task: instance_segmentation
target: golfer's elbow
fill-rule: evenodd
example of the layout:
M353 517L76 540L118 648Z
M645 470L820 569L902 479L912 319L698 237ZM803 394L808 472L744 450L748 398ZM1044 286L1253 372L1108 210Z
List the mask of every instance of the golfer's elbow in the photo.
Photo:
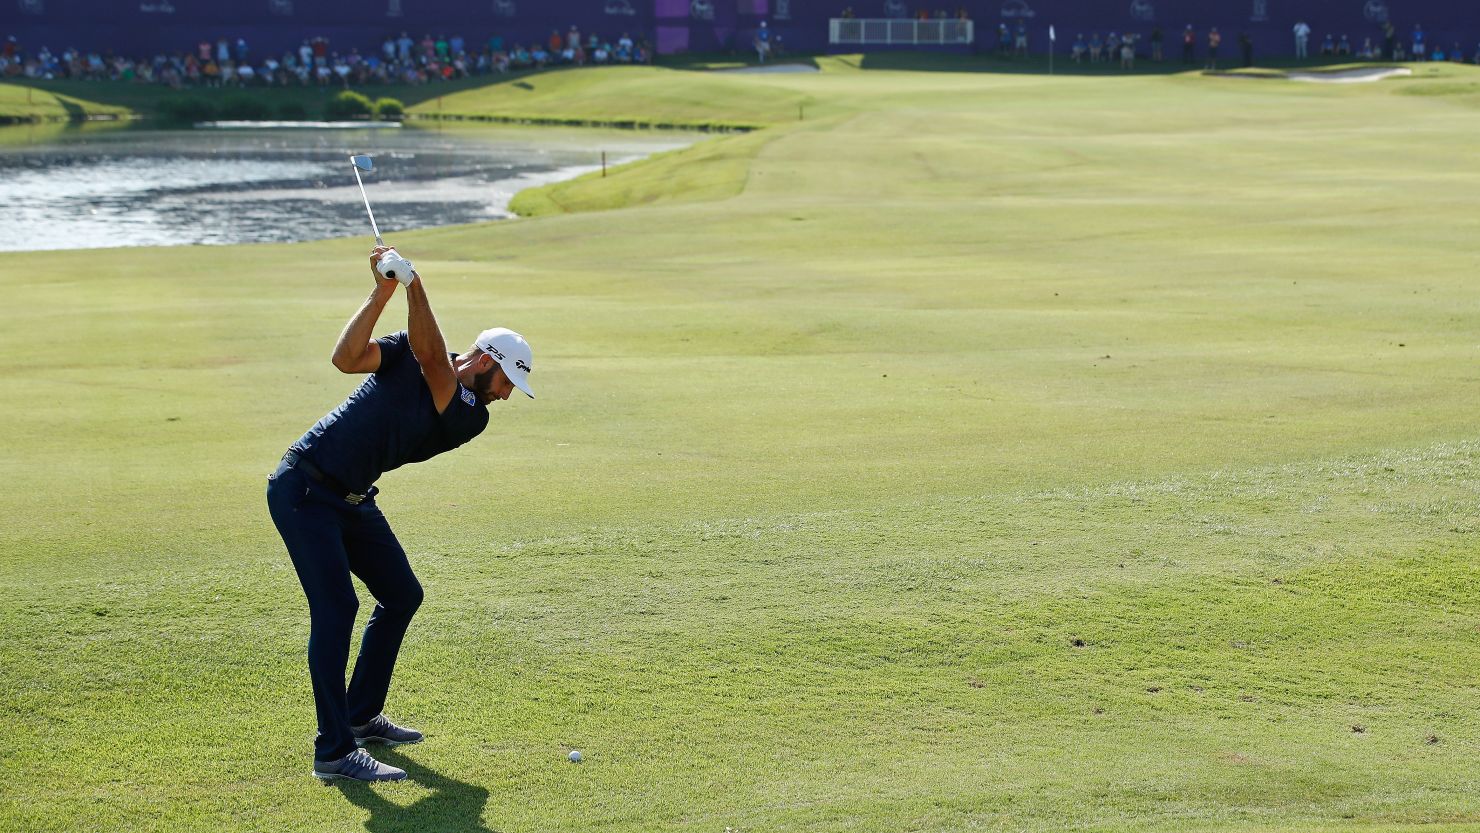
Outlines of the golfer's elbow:
M331 356L331 362L336 369L345 374L354 374L367 372L367 366L371 360L369 344L357 354L350 348L344 345L339 345Z

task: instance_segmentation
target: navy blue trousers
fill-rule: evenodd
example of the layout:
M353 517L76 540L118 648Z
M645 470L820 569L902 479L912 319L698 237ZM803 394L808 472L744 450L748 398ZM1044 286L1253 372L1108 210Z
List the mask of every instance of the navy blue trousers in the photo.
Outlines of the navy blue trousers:
M404 635L424 593L399 543L373 497L353 506L301 471L283 464L268 478L267 499L270 514L286 546L308 601L310 619L308 662L318 721L315 758L328 762L354 751L355 745L350 726L365 724L383 710L394 666ZM345 677L352 632L359 603L350 574L360 577L377 602L364 632L356 664L347 689Z

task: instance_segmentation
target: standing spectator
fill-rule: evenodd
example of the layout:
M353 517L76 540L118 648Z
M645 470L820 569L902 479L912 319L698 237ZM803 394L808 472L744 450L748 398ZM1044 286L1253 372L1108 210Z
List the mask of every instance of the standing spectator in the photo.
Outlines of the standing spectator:
M465 42L461 35L454 35L449 41L449 47L451 55L456 56L464 53L465 49Z
M1383 48L1382 57L1386 60L1394 60L1395 50L1397 40L1395 27L1390 20L1383 23Z
M998 29L998 46L997 50L1000 57L1006 57L1010 55L1011 47L1011 37L1009 28L1006 22L999 22Z
M1121 38L1116 32L1112 31L1107 37L1105 43L1105 57L1107 62L1115 61L1119 59L1119 55L1121 43Z
M411 59L414 42L409 36L407 32L403 30L396 42L397 54L397 58L403 62L409 62Z
M1195 52L1196 34L1191 24L1188 24L1185 29L1182 35L1183 51L1182 59L1184 64L1192 64L1195 60Z
M566 36L567 45L579 51L582 45L581 35L577 26L572 24Z
M1071 58L1074 63L1082 63L1086 56L1087 50L1087 45L1083 35L1077 34L1071 49Z
M1216 27L1212 27L1209 32L1208 37L1208 57L1206 68L1210 70L1217 70L1217 51L1221 43L1221 36Z
M770 34L766 21L761 21L754 39L754 47L757 53L759 63L764 64L770 49Z
M1135 35L1128 34L1121 39L1120 54L1120 65L1122 69L1134 69L1135 51Z
M563 40L558 30L552 30L547 42L547 51L553 54L559 54L563 47Z
M225 37L220 37L217 42L217 47L216 62L223 63L230 60L230 47L229 43Z
M212 46L208 40L201 40L197 46L197 52L198 60L203 63L210 60L212 55Z
M314 50L309 40L303 40L298 50L299 60L300 66L310 66L313 64Z
M1426 54L1424 44L1424 33L1420 24L1415 24L1412 36L1412 53L1414 61L1424 61Z
M1370 37L1366 37L1361 51L1359 57L1365 60L1372 60L1376 58L1375 48Z
M1302 60L1308 58L1308 40L1311 33L1311 28L1304 20L1300 20L1294 25L1293 30L1295 41L1295 57Z
M1028 32L1025 20L1019 19L1016 29L1016 33L1014 44L1015 53L1017 57L1027 57L1028 53Z
M1350 56L1352 51L1351 44L1348 35L1344 34L1341 37L1336 49L1336 54L1340 56Z
M1090 63L1098 63L1102 60L1103 48L1103 43L1097 31L1091 34L1089 45Z
M1151 48L1151 57L1154 62L1161 62L1163 59L1163 42L1164 36L1160 26L1155 26L1150 36Z
M383 57L386 62L393 62L396 58L396 43L393 37L387 35L382 44L382 53Z
M1247 31L1242 31L1239 36L1239 42L1242 58L1242 65L1245 67L1253 67L1253 50L1254 46L1252 38Z
M235 54L237 63L239 64L247 60L248 54L248 44L244 37L238 37L235 44Z
M445 34L439 34L434 44L435 55L439 63L446 63L450 57L450 47Z
M1334 37L1331 33L1327 33L1324 37L1322 44L1321 51L1321 56L1334 56L1336 52L1335 42Z

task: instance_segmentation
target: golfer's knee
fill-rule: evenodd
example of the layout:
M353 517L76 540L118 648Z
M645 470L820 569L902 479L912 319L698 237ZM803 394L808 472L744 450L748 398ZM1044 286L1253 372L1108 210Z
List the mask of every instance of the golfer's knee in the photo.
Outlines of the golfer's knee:
M400 592L395 600L394 611L409 617L414 614L421 604L424 598L424 591L419 582L414 580Z
M343 629L348 632L352 627L359 608L359 599L353 596L345 598L326 597L310 603L311 626L318 628Z

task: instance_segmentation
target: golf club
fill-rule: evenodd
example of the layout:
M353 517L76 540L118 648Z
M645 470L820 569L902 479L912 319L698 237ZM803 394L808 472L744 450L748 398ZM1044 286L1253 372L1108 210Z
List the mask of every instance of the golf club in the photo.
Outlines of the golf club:
M402 257L392 248L381 256L376 268L385 277L397 280L404 284L408 284L415 273L411 263ZM376 246L385 246L379 231L361 177L361 171L370 172L374 170L373 158L368 155L352 155L350 159L374 233Z
M350 157L358 186L359 185L375 237L376 246L384 246L383 242L366 194L360 174L362 170L368 173L374 171L374 165L372 157L368 155L354 155Z

